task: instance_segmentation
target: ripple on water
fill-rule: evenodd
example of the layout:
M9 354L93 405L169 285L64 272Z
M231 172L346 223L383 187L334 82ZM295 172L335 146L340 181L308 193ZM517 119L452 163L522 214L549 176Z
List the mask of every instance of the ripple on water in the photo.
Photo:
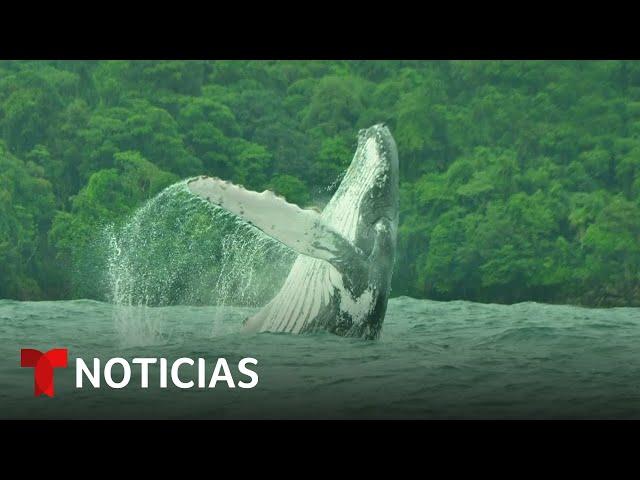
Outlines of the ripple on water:
M640 407L640 308L597 309L547 305L530 302L509 306L477 304L462 301L439 302L401 297L390 300L382 341L373 342L321 334L294 336L286 334L240 334L240 323L252 308L177 307L148 308L143 312L167 334L153 344L123 346L115 323L113 305L89 300L61 302L20 302L0 299L0 414L1 418L47 417L84 418L99 417L154 418L585 418L639 418ZM72 370L58 373L55 390L70 401L36 403L30 396L33 381L18 365L19 349L30 346L34 348L69 347L71 357L98 358L145 356L228 358L231 364L248 355L259 360L260 385L252 390L195 390L126 388L119 390L74 390Z

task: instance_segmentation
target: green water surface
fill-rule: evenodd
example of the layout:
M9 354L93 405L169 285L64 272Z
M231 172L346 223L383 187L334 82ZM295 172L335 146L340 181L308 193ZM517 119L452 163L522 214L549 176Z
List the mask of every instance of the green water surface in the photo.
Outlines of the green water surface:
M106 303L85 300L50 302L0 301L0 418L473 418L640 418L640 308L593 309L525 303L510 306L464 302L437 302L403 297L391 299L381 341L367 341L324 334L297 336L286 334L244 334L239 332L242 319L253 310L249 308L184 306L123 310ZM224 356L232 367L243 357L258 358L259 385L252 389L229 389L224 383L213 389L159 389L157 370L152 368L149 389L139 389L140 379L136 365L129 385L122 389L75 388L75 358L132 358L139 357L204 358L210 363ZM69 348L69 368L55 370L55 397L33 397L33 370L20 367L20 348L50 349L56 347ZM150 325L157 336L135 326Z

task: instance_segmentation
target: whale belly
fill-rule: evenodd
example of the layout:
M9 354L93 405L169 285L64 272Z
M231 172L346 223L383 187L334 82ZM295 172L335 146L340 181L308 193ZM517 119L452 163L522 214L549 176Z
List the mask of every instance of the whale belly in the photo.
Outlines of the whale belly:
M246 319L244 326L244 331L255 332L277 332L302 333L322 330L349 336L351 331L359 330L359 326L364 324L373 307L375 293L369 288L359 297L354 299L344 287L341 274L328 262L299 254L283 286L277 295L255 315Z
M331 298L334 294L333 287L330 282L332 266L326 262L299 254L283 286L276 296L262 309L255 315L245 321L244 327L245 331L265 331L298 333L306 331L323 310L331 303Z

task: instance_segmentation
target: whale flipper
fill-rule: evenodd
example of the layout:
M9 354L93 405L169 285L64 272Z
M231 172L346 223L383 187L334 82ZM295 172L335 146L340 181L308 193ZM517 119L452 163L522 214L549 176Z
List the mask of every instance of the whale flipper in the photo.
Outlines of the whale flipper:
M355 265L365 269L367 258L361 250L325 222L319 213L311 209L303 209L268 190L259 193L214 177L201 176L187 182L187 187L191 192L241 218L248 223L300 254L327 261L339 271L343 272L345 265L349 266L348 278L352 274Z

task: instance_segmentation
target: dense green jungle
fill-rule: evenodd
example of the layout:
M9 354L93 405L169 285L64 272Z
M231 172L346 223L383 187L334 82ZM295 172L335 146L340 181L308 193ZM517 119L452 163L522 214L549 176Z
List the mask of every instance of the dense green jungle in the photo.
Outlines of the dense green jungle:
M4 61L0 63L0 298L27 300L89 298L104 300L106 293L99 275L103 261L96 237L106 226L124 222L137 208L180 179L202 174L221 177L255 190L271 189L298 205L323 207L353 157L359 129L381 122L387 123L397 142L400 161L401 202L398 247L392 296L502 303L529 301L604 306L640 306L640 63L631 61L28 61Z

